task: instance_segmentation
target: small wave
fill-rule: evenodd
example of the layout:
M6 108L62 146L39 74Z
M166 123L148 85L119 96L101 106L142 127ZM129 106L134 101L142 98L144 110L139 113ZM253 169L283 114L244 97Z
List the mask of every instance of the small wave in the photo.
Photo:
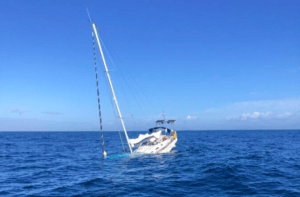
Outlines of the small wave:
M97 133L55 133L55 135L47 133L32 133L8 135L1 133L0 144L10 141L9 150L5 152L6 157L0 156L0 196L128 196L254 196L300 196L300 177L299 173L300 167L300 143L297 143L300 138L300 132L286 131L284 142L280 132L256 132L222 131L202 131L200 132L184 132L173 153L156 155L143 155L113 154L122 150L120 143L114 139L118 137L117 133L104 133L109 140L105 147L111 152L106 159L102 158L99 136ZM30 146L26 143L19 143L30 141Z

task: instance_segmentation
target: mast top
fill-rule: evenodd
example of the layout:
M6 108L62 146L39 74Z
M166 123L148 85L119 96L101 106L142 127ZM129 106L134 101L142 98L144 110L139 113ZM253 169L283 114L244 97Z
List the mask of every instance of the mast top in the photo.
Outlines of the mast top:
M92 22L87 6L86 8L89 19L90 23L92 23Z

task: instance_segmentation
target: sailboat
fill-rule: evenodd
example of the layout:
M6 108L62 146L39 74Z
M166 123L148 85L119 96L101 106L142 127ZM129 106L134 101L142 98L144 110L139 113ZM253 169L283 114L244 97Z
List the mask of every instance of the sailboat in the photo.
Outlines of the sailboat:
M119 106L110 75L106 62L99 37L97 28L94 22L93 22L89 16L92 28L92 32L94 49L94 61L95 65L96 81L98 101L99 116L102 148L103 157L107 156L105 149L103 133L102 126L102 120L100 100L99 91L98 76L96 59L95 46L95 38L97 43L100 54L104 68L106 77L111 91L113 101L118 114L118 117L121 123L122 127L130 153L132 154L136 153L141 154L155 154L166 153L170 152L176 145L177 139L177 132L175 128L175 124L176 120L172 119L170 120L166 120L163 114L164 120L156 120L156 127L150 128L147 134L141 134L135 139L130 139L127 132L122 114ZM165 124L171 125L172 128L168 128L163 126Z

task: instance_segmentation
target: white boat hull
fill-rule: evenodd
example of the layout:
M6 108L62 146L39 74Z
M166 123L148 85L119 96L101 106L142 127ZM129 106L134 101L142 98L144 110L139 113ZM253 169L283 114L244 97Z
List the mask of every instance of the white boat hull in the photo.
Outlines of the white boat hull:
M175 148L177 140L179 139L171 137L165 140L154 145L147 145L141 146L134 151L137 153L153 154L168 153L174 148Z

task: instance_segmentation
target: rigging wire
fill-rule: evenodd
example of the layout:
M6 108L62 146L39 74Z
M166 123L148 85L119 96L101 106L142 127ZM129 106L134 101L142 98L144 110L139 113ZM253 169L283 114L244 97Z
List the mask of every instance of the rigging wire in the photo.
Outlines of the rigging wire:
M106 51L108 56L108 57L112 63L115 67L120 68L118 69L120 72L121 76L125 82L128 88L133 96L135 100L138 105L140 111L143 115L146 119L147 118L145 114L144 110L142 110L143 108L136 96L138 94L134 93L134 91L132 87L131 88L128 81L125 77L121 68L115 64L113 59L112 59L107 47L106 46L101 38L100 37L102 44L102 45ZM126 99L128 106L129 104L128 99ZM131 74L127 71L133 79L134 79ZM151 104L153 108L154 109L153 105L151 103L150 101L150 105ZM137 84L137 83L135 80L134 82ZM143 91L139 91L142 92L144 95ZM120 59L119 56L118 59ZM121 60L120 62L122 63ZM147 98L146 95L145 97ZM148 100L149 102L149 97ZM135 123L135 121L133 118L134 121ZM133 115L131 116L133 117Z
M110 61L115 68L117 67L120 72L121 76L126 83L127 86L134 98L139 107L139 111L143 114L145 118L147 118L144 112L143 108L138 99L135 92L137 91L141 93L147 100L150 104L153 109L154 109L154 107L152 103L142 90L141 88L135 79L130 72L126 70L129 75L140 91L136 90L135 88L130 86L128 81L126 77L125 79L124 73L122 71L121 67L117 66L111 56L108 50L100 36L98 35L105 50L106 54L107 54ZM115 119L117 119L116 113L112 103L113 101L112 94L108 89L108 83L105 79L105 82L108 94L110 98L109 100L110 100L112 106ZM122 137L120 130L117 131L119 131L119 135L121 142L123 151L125 151L124 145ZM131 106L126 95L127 94L124 94L126 103L129 107L130 111L131 111ZM119 58L120 63L124 64L123 63L118 55L117 56L118 60ZM131 116L136 125L135 120L131 112ZM123 83L120 84L123 86ZM124 90L124 87L123 89L120 90ZM116 124L119 126L121 125Z
M113 102L112 98L111 91L109 91L108 82L105 80L104 79L106 87L109 97L109 101L110 99L111 106L113 110L113 114L116 122L118 122L118 119L115 111ZM125 150L123 140L121 134L121 129L119 124L117 124L118 129L116 130L118 131L121 143L123 152L125 152ZM103 70L103 75L105 78L105 74Z
M125 70L129 75L134 82L138 88L139 89L138 91L142 93L142 94L147 100L150 104L153 110L155 110L155 108L153 104L149 98L149 97L146 96L142 88L140 87L139 83L137 83L136 79L131 75L133 74L128 71L130 70ZM117 53L115 53L116 56L122 66L123 67L124 67L124 63L123 62ZM121 71L121 67L117 67L120 69Z
M114 118L117 123L118 121L118 120L115 109L113 102L113 97L111 91L109 89L109 85L107 80L105 80L105 72L102 67L103 79L104 83L106 88L107 94L109 97L109 99L113 113ZM118 131L121 143L123 152L124 152L125 149L124 146L123 140L121 134L121 129L119 124L117 124L118 129L116 130Z
M104 49L105 48L108 53L108 56L115 68L118 67L125 81L127 79L124 76L121 68L122 67L124 67L124 63L123 62L116 51L113 50L109 47L106 48L106 47L103 42ZM137 90L143 94L143 95L147 100L150 104L153 109L154 111L155 109L155 108L152 102L149 98L149 97L146 96L144 92L140 86L137 82L135 78L131 75L133 74L129 72L131 71L125 69L125 70L129 75L134 82L138 88L140 90ZM115 64L114 59L113 61L113 57L112 59L109 52L108 52L109 50L112 51L112 52L116 57L119 61L122 66L121 67ZM127 82L128 87L130 88L130 87Z
M102 143L103 156L106 156L106 153L104 147L104 142L102 126L102 119L101 112L99 90L98 75L97 68L96 57L95 42L94 31L98 31L95 28L94 23L93 26L94 27L92 33L93 41L94 59L95 66L96 80L97 89L98 105L99 112L100 126L101 135ZM114 99L110 99L112 105L113 111L115 118L117 118L112 102L112 100L117 98L113 95L113 89L112 92L107 91L109 92L109 94L107 94ZM123 141L121 135L121 134L119 129L119 133L123 150L125 152ZM102 57L102 62L104 65L106 67L105 63L103 58ZM129 144L128 143L130 151L131 153L131 149ZM120 120L122 118L120 113L119 112L120 116ZM88 17L90 18L90 22L92 22L90 16ZM97 37L97 32L95 32L95 33ZM102 52L101 50L101 55L103 56ZM106 68L106 72L108 72L107 68ZM123 134L126 134L126 138L127 138L127 134L126 133ZM107 85L108 82L106 82L106 85ZM124 127L124 131L125 133L125 128ZM106 86L107 88L108 91L108 87ZM116 106L117 107L118 109L118 106ZM121 121L123 124L122 120ZM115 104L117 105L117 103ZM88 13L88 10L87 11ZM88 14L89 15L89 12ZM98 40L98 37L97 38ZM99 47L100 49L100 46ZM108 76L108 73L107 74Z
M129 110L131 114L132 119L134 123L134 125L138 125L136 124L136 120L133 118L132 107L127 97L127 95L126 93L122 91L117 91L120 93L124 96L126 103L129 108ZM117 67L109 52L109 51L105 44L103 40L102 40L100 35L98 35L104 49L105 50L108 57L108 58L112 64L115 68ZM130 89L131 93L135 98L135 99L139 106L139 110L143 109L142 108L135 95L130 87L128 82L126 78L124 76L121 69L119 69L121 76L126 83L127 87ZM123 90L125 89L122 82L121 84L119 85L123 87L119 90ZM146 119L146 117L144 111L142 111L142 112ZM118 90L120 89L115 89Z
M117 67L114 61L109 52L109 51L104 42L99 35L99 39L101 40L102 45L106 52L109 60L110 60L115 69L115 71ZM130 103L125 92L122 92L122 94L123 94L131 112L132 115L131 107L132 108ZM128 83L121 70L122 69L119 69L122 76L122 77L126 83L129 88L130 88L129 84ZM124 89L123 83L121 83L120 84L123 88L121 89ZM131 92L131 89L130 90Z
M97 63L96 53L95 44L95 40L93 30L92 33L93 47L94 61L95 75L96 79L97 95L98 106L99 116L100 128L101 138L102 150L103 156L106 156L104 140L102 124L102 120L101 109L100 100L99 85L98 80Z
M118 122L117 118L118 116L116 115L115 108L113 102L113 98L112 93L109 89L109 85L107 80L105 80L105 72L103 68L102 69L104 83L106 87L107 92L109 97L109 99L113 112L114 117L116 122ZM124 145L121 133L121 129L119 124L116 125L118 125L118 129L117 129L118 131L121 143L123 152L125 152L126 148L125 150ZM103 63L103 60L100 61ZM98 36L100 37L99 34ZM102 43L102 40L101 41Z

